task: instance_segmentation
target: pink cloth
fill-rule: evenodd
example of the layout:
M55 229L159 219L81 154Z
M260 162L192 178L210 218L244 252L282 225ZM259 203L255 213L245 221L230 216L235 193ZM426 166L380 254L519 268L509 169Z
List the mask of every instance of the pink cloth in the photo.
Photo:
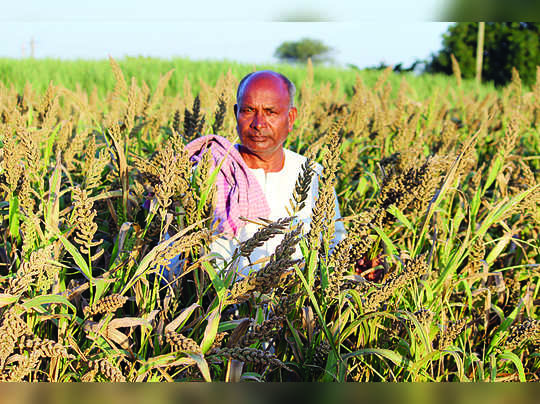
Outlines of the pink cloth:
M247 223L239 218L241 216L252 219L260 217L268 217L270 213L270 208L260 185L249 169L236 147L225 138L217 135L208 135L196 139L186 145L191 160L198 162L206 151L210 150L213 160L213 169L223 161L216 180L217 194L215 210L215 216L220 222L218 229L225 237L230 238L237 235L239 229Z

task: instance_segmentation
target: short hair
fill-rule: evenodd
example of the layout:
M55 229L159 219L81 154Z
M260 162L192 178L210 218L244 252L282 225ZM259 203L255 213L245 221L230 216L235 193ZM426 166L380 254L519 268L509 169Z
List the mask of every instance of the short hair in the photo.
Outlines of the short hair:
M238 86L236 97L237 104L240 98L240 95L247 83L247 81L253 74L265 72L266 73L270 73L278 76L283 82L286 86L289 98L289 108L294 107L294 99L296 91L296 88L293 82L288 79L287 77L280 73L269 70L260 71L252 72L243 77L240 82Z

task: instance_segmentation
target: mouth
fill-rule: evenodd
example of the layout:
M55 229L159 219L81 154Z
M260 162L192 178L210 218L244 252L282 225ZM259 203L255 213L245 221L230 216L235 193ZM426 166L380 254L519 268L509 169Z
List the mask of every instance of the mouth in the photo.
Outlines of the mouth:
M265 136L255 135L251 135L253 136L249 136L249 140L253 141L254 142L263 142L267 140L267 137Z

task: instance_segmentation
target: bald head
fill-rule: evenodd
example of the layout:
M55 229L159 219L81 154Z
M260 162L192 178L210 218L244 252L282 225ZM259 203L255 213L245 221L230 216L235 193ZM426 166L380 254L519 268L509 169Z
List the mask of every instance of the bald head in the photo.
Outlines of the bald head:
M279 80L287 91L289 98L289 108L294 107L294 98L296 90L295 85L285 76L279 73L273 71L267 70L250 73L243 78L240 82L237 91L237 104L240 105L245 90L248 85L249 84L255 81L264 80Z

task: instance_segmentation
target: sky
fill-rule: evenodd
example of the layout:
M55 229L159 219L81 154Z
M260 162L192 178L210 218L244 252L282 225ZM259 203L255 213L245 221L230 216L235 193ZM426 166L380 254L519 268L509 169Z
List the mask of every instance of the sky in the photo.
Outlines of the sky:
M401 62L406 67L418 59L426 59L441 48L442 36L450 24L436 21L443 0L417 0L413 3L396 0L367 1L363 0L295 0L276 0L268 2L242 0L226 1L196 0L183 1L161 0L95 0L91 2L58 0L41 1L27 0L23 2L10 2L3 5L0 20L0 57L20 58L30 56L33 42L33 55L38 58L48 57L64 59L103 59L108 57L121 58L125 56L186 57L196 60L231 60L252 64L275 63L274 51L282 42L298 40L305 37L317 39L334 49L331 55L337 65L353 64L361 68L385 63L391 66ZM318 22L298 22L307 20Z

